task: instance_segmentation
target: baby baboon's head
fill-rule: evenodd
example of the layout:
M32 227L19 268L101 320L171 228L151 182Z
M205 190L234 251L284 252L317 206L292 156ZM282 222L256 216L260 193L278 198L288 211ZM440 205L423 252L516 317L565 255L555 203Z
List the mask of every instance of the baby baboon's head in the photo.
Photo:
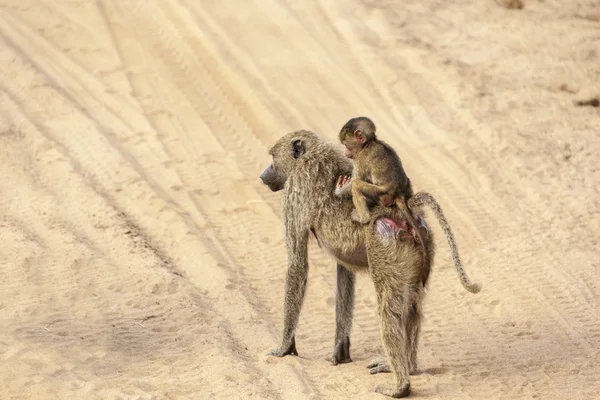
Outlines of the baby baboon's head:
M346 147L345 156L352 159L370 142L376 139L376 127L372 120L366 117L356 117L349 120L341 129L339 135L339 140Z

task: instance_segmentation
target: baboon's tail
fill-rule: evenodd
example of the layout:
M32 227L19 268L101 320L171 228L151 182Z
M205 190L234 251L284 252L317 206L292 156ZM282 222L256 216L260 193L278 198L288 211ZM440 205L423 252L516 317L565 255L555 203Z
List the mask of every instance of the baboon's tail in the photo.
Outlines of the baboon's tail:
M481 289L481 284L477 283L471 283L462 265L454 237L449 225L439 205L430 193L423 192L418 192L409 200L410 206L418 206L425 204L430 207L437 218L440 225L444 232L451 250L453 260L461 282L465 289L472 293L478 293Z

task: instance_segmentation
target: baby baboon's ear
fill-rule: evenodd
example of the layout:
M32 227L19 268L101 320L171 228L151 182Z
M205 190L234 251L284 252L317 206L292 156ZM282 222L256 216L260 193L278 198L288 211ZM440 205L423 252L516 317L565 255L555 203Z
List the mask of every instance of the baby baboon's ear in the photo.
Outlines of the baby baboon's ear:
M360 129L356 129L354 132L354 135L357 140L361 143L364 143L366 139L364 134L363 133Z
M303 144L301 139L297 139L292 142L293 146L293 156L294 158L298 158L304 154L305 153L305 149L304 144Z

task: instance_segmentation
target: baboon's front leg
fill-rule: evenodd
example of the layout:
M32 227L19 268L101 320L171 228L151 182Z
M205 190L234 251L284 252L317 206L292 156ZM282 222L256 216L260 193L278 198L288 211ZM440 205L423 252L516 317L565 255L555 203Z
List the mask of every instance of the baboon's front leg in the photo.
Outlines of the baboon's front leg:
M289 354L294 355L298 355L295 344L295 333L305 293L307 280L308 268L307 249L308 237L308 231L299 233L293 231L288 227L286 227L286 242L288 262L285 290L284 311L284 324L282 344L279 348L272 351L268 354L275 356L282 357Z
M352 362L350 355L350 333L352 324L354 301L355 273L338 263L337 268L337 283L336 306L336 332L333 356L333 365Z

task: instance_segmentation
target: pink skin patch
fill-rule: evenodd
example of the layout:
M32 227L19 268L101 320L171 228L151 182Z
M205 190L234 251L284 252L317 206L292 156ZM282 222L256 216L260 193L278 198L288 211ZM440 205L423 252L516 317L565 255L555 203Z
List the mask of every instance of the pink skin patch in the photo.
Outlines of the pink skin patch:
M416 241L417 239L417 235L415 229L409 226L407 221L403 219L401 221L386 217L381 217L375 223L375 228L377 233L381 236L388 239L395 239L406 240L410 239ZM424 222L421 218L417 218L421 226L425 226Z

